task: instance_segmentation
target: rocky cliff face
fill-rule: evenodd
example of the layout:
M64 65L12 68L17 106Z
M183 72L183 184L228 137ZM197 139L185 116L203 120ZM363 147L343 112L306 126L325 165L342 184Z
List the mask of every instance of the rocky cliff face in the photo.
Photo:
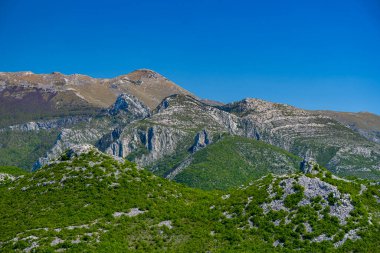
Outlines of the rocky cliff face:
M211 144L211 137L206 130L204 130L196 134L193 145L190 149L191 152L194 153L205 147L210 144Z
M117 99L115 103L113 104L109 110L109 114L113 116L121 114L125 117L126 116L131 118L132 119L142 119L147 117L150 115L150 111L148 107L132 95L124 94L120 94Z
M380 143L380 116L371 113L365 112L354 113L346 112L324 111L318 111L317 113L328 116L338 121L347 127L358 133L367 139L376 143Z
M33 166L32 170L36 170L46 165L60 157L61 154L67 150L77 145L94 144L99 139L100 139L105 132L104 130L95 128L89 128L84 131L81 129L63 129L57 139L54 145L47 153L44 157L39 158Z
M303 110L287 105L272 103L256 99L247 99L220 107L223 110L227 111L240 117L240 125L246 137L259 139L289 151L302 157L305 157L312 152L315 160L332 170L339 173L344 173L360 175L378 171L380 163L380 149L379 145L370 142L355 132L329 117L313 112Z
M206 105L190 96L174 95L163 100L150 117L144 120L136 121L123 128L117 138L111 134L108 135L108 141L104 139L99 148L107 153L131 158L141 166L154 166L154 163L161 159L179 152L195 152L212 141L210 136L214 133L226 133L235 134L239 132L237 125L237 117L213 107Z
M91 121L91 117L79 116L75 116L73 117L67 117L49 120L33 121L22 124L14 125L1 129L0 128L0 132L2 129L3 131L7 129L21 131L38 131L42 130L59 129L65 128L81 123L85 122L89 122Z
M153 125L147 128L135 128L133 124L131 129L129 125L121 134L121 135L107 146L100 146L101 150L109 154L116 155L121 157L132 158L138 165L145 166L153 163L159 159L176 151L179 144L186 135L186 132L178 129L165 127L158 125Z
M71 127L63 128L55 144L44 157L40 158L33 166L33 170L37 169L59 157L61 153L75 145L84 144L98 145L98 146L102 147L110 145L113 140L119 138L120 134L119 130L121 126L128 124L132 121L145 118L149 116L150 112L149 108L132 95L125 94L121 94L116 101L108 110L108 114L99 115L95 118L90 118L83 124L76 124ZM118 148L117 144L112 144L114 151L112 154L117 155L121 157L125 157L126 151L122 145ZM46 124L41 123L40 125L45 126Z
M183 95L173 95L166 98L152 111L142 102L134 96L122 94L108 110L108 113L98 118L91 124L85 123L78 127L65 128L54 146L45 158L41 158L35 165L35 169L44 164L72 145L86 143L95 145L104 152L132 160L142 166L165 175L178 167L182 170L188 166L191 155L219 138L224 134L235 135L260 140L282 148L304 158L313 159L335 172L345 175L355 175L363 177L376 177L376 172L380 167L380 149L378 145L370 142L353 131L327 116L303 110L286 105L272 103L255 99L248 99L218 107L211 106L203 103L191 96Z
M28 108L28 101L45 101L47 106L58 112L57 108L82 108L74 113L69 110L67 115L58 119L50 117L8 127L20 131L37 131L41 129L60 128L61 133L55 144L48 153L35 164L35 169L55 158L64 150L75 144L90 144L95 145L104 152L132 160L163 175L179 166L185 166L192 155L211 143L219 140L224 134L260 140L288 151L304 158L312 154L311 158L335 172L345 175L354 175L376 179L380 168L380 145L367 140L356 132L325 114L318 112L310 112L287 105L273 103L256 99L248 99L225 105L211 105L203 102L157 73L149 70L139 70L126 75L111 79L96 79L81 75L66 76L59 73L47 75L36 75L32 73L0 73L1 95L9 100L0 101L12 101L24 108ZM83 112L83 108L96 109L94 114ZM33 100L35 91L39 100Z

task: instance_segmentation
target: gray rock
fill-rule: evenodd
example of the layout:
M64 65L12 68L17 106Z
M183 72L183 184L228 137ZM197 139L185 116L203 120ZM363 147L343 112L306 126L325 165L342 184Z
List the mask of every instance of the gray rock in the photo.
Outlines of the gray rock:
M119 95L116 101L113 106L109 109L109 113L114 116L115 115L119 115L117 114L124 113L130 115L131 118L136 119L142 119L147 117L150 115L150 111L148 107L135 97L133 95L127 94L123 94Z
M82 122L90 122L92 118L87 116L72 116L68 117L65 117L57 119L48 120L40 121L32 121L27 123L9 126L8 128L4 129L0 129L0 131L3 131L7 129L13 130L24 131L38 131L42 130L59 129L69 127Z
M211 142L208 132L205 130L204 130L196 134L193 146L190 149L191 152L194 153L210 144Z

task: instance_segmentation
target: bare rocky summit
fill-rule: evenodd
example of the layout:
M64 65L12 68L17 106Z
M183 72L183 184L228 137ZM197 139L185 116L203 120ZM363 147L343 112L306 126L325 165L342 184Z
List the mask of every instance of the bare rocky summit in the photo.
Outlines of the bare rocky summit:
M109 79L101 78L94 78L81 74L66 75L56 72L49 74L35 74L31 72L0 73L0 115L3 117L0 126L21 123L26 120L32 121L41 117L59 117L71 115L92 115L98 113L100 110L109 108L116 100L119 95L125 93L136 97L152 110L166 97L175 94L182 94L194 96L190 93L156 72L146 69L139 69L128 74Z

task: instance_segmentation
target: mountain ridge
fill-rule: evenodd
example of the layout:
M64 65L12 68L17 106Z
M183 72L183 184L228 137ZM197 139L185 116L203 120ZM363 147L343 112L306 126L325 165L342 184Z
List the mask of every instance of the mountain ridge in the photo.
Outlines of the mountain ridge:
M143 69L111 79L94 79L100 85L114 85L115 89L126 86L131 88L120 92L109 106L104 106L90 115L70 113L61 117L68 120L52 120L46 117L39 121L8 127L6 131L26 137L25 131L32 133L36 131L51 137L50 130L58 128L59 134L53 146L35 163L34 170L55 158L72 145L85 144L95 145L104 152L132 160L162 176L168 176L186 181L178 172L184 173L186 169L198 167L193 164L196 160L191 160L195 153L204 148L211 151L203 152L212 155L218 148L208 148L209 144L214 143L225 135L229 135L262 141L282 149L304 159L312 158L329 169L341 175L355 175L379 178L380 158L380 148L376 142L367 141L362 132L353 129L325 113L305 110L289 105L271 102L255 98L248 98L228 104L221 104L200 99L192 94L185 92L176 93L171 87L179 87L155 71ZM38 86L42 79L46 87L58 86L62 88L65 84L51 82L61 80L67 76L57 73L46 75L35 75L28 72L13 74L30 77L34 80L30 85ZM168 87L164 93L157 93L145 87ZM87 89L91 88L92 83L78 82L77 86L83 86ZM22 92L15 92L13 96L22 101ZM276 157L272 157L273 171L277 168ZM75 74L72 78L92 79L88 77ZM132 93L133 88L139 89L144 95ZM21 86L25 85L16 79L13 84ZM199 138L207 138L207 142L201 143ZM253 164L249 159L246 164ZM275 156L282 155L270 153ZM250 159L256 157L249 155ZM260 162L256 161L258 168ZM243 154L239 150L237 154ZM69 83L74 81L64 81Z
M56 72L49 74L35 74L31 72L0 72L0 115L4 115L0 122L0 126L22 123L23 120L33 120L46 117L60 117L74 114L79 115L93 115L99 113L102 109L106 109L113 104L118 96L123 93L127 93L135 96L142 101L152 110L166 97L173 94L186 94L196 97L188 91L182 88L163 76L153 71L145 69L140 69L127 74L118 76L114 78L93 78L89 76L77 74L70 75L66 75Z

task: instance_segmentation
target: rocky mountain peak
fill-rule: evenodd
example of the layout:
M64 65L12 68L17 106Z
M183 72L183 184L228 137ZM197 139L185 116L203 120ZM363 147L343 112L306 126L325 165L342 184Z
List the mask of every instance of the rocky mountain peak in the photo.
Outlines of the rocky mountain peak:
M286 104L276 103L254 98L245 98L243 100L224 105L220 107L223 110L236 114L240 116L245 116L249 114L255 114L270 113L271 115L275 115L279 116L284 114L287 115L295 113L305 114L305 111L292 106Z
M140 79L144 78L153 79L163 78L164 77L160 74L152 70L148 69L139 69L134 71L129 74L131 77L135 77Z
M164 77L160 74L152 70L146 69L139 69L130 73L116 77L114 81L128 82L137 85L142 85L144 81L149 84L150 82L159 81L169 81L168 79Z
M165 97L175 94L181 94L195 96L192 94L156 72L146 69L139 69L128 74L109 79L101 78L93 78L89 76L79 74L67 75L58 72L54 72L49 74L35 74L31 72L9 72L0 74L0 106L5 108L7 106L20 108L23 116L33 105L24 105L24 103L31 103L37 100L42 100L48 97L51 102L42 110L50 112L67 106L72 107L76 110L81 111L84 105L92 110L107 109L114 104L119 94L126 94L133 95L151 110L155 109ZM18 99L20 96L29 98L25 102ZM12 121L13 124L18 122ZM79 104L79 108L75 107Z
M208 132L207 133L206 129L205 129L197 133L194 139L194 143L192 147L190 149L191 152L194 153L210 144L211 143L211 139Z
M201 104L202 106L202 102L201 102L193 97L194 96L179 94L174 94L167 97L161 102L157 108L158 111L168 108L169 106L180 105L185 105L190 103L191 104L200 106Z
M150 115L150 111L148 107L146 106L140 101L135 97L132 95L126 94L123 94L119 95L115 103L111 107L109 110L109 113L114 116L122 112L132 114L130 115L134 118L144 118L149 116Z

